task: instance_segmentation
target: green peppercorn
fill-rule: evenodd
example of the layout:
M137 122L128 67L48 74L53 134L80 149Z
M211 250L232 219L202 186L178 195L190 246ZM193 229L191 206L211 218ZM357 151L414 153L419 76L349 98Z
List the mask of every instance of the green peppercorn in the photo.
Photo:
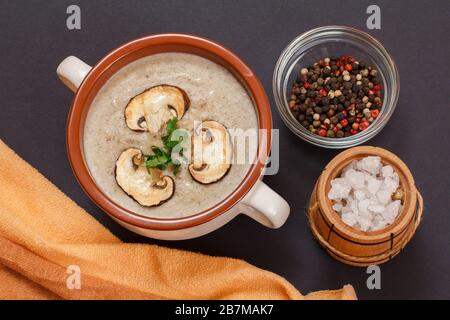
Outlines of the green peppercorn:
M333 130L328 130L327 133L327 137L332 138L336 137L335 136L335 134Z
M336 124L340 121L339 120L337 116L334 116L330 118L331 123Z

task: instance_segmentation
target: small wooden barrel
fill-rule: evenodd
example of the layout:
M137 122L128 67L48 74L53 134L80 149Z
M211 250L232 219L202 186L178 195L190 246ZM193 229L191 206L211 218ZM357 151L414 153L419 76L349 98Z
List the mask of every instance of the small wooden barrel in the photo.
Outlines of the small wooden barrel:
M397 156L382 148L363 146L349 149L336 156L326 167L319 178L311 195L309 210L309 219L312 232L315 237L331 256L340 261L353 266L365 266L383 263L391 259L399 253L411 239L420 223L423 211L423 200L415 185L413 177L409 169ZM383 164L392 166L399 175L401 187L404 193L402 210L392 224L381 230L364 232L346 225L341 219L338 213L333 210L332 203L328 196L331 186L331 180L339 176L344 168L354 160L357 160L369 156L380 156Z

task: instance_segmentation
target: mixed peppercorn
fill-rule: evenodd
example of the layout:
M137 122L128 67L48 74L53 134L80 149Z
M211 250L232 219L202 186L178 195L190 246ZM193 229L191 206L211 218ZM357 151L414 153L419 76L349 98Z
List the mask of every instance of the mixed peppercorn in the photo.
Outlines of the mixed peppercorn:
M361 61L356 60L350 56L343 56L339 58L325 58L318 61L311 67L301 69L297 80L292 87L289 107L295 118L309 131L322 137L339 138L354 135L368 128L371 123L378 117L382 104L382 98L379 78L376 68Z

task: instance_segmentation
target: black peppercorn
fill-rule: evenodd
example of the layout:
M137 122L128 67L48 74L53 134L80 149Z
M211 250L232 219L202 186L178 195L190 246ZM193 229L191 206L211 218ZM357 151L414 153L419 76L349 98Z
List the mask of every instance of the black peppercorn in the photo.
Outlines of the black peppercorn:
M293 85L289 94L289 107L293 115L301 125L311 132L322 136L338 138L355 134L367 128L379 114L382 106L382 101L378 73L375 67L368 65L349 56L343 56L339 58L325 58L321 59L309 67L301 69L297 80Z
M345 81L343 85L345 89L351 89L353 84L351 83L353 82L347 81L346 83Z

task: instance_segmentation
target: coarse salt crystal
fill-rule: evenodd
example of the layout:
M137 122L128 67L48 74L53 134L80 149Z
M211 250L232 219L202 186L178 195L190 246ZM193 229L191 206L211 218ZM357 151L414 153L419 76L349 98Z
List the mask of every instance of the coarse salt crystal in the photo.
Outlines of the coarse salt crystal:
M360 170L361 171L365 171L372 174L376 175L379 174L382 166L381 162L381 158L377 156L368 156L356 162L356 168Z
M368 209L368 208L371 203L370 199L365 199L358 202L358 210L361 212L367 213Z
M343 208L342 204L340 203L336 203L333 205L333 209L338 212L341 212Z
M344 223L350 226L364 231L379 230L384 228L393 222L401 210L402 206L400 200L392 200L392 194L398 190L400 182L399 176L390 165L383 165L380 157L370 156L357 161L353 160L348 166L344 168L340 177L332 180L330 191L328 195L329 199L333 201L333 209L339 213Z
M391 197L392 193L387 190L383 190L385 189L378 191L376 194L377 198L380 203L384 205L388 204L391 199Z
M332 200L336 200L344 198L348 196L351 190L351 186L346 179L342 178L338 178L332 180L331 185L332 187L328 195L329 199Z
M400 210L401 206L401 202L400 200L396 200L387 205L383 214L385 218L389 223L392 223L397 216Z
M370 194L375 195L378 191L380 188L382 184L382 181L378 180L377 178L371 177L367 180L367 188Z
M383 183L382 188L388 191L390 191L390 193L394 193L397 189L399 185L399 183L392 178L385 178L383 181Z
M394 171L392 167L393 166L387 165L385 166L383 166L381 170L382 172L382 176L385 178L392 177L394 173Z
M368 210L370 210L372 212L381 214L382 213L385 211L385 206L381 205L370 205L369 207L368 205Z
M366 198L366 193L362 190L355 190L354 193L356 199L358 200L362 200Z
M350 169L346 174L345 178L350 184L353 189L360 189L364 188L365 184L364 177L364 173Z
M356 218L356 214L355 216L352 212L346 212L348 213L343 213L341 217L344 222L345 223L350 226L352 227L356 225L357 222Z

